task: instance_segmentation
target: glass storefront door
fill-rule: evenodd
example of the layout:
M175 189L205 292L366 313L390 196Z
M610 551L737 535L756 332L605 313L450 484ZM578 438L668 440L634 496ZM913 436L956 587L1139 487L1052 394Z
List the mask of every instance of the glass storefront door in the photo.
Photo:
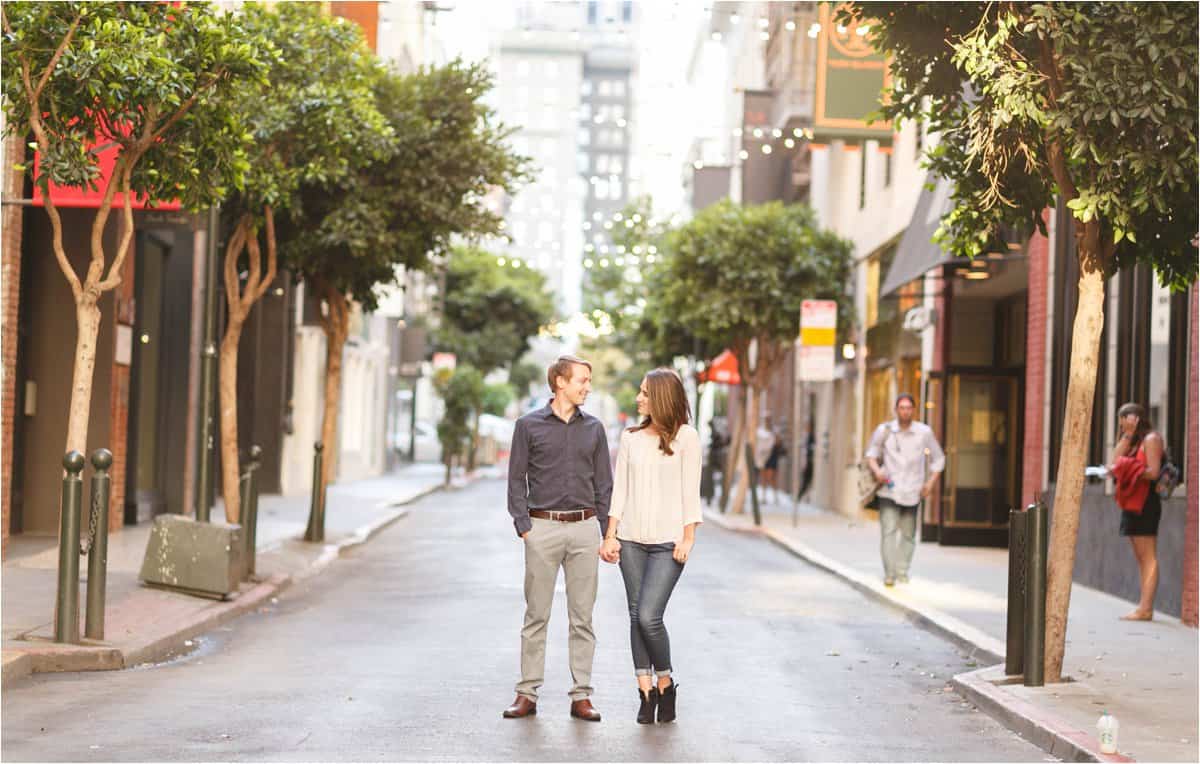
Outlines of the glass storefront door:
M1008 513L1019 499L1020 459L1020 381L1017 376L976 373L949 373L947 377L946 444L947 463L943 481L940 542L945 543L1002 544L1006 542Z

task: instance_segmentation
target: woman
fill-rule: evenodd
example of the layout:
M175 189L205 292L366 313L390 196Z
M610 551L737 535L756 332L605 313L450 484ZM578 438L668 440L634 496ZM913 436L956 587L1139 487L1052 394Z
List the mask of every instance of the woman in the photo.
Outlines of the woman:
M1156 548L1156 539L1161 513L1161 500L1155 488L1162 464L1164 449L1163 439L1152 427L1142 406L1135 403L1125 403L1118 411L1120 436L1113 453L1109 469L1117 483L1116 500L1122 511L1120 534L1129 537L1139 568L1141 584L1141 594L1138 608L1122 617L1123 620L1151 620L1153 616L1153 604L1158 581L1158 566Z
M641 424L622 433L619 445L608 528L599 555L608 562L619 562L626 589L631 625L631 646L640 702L637 723L669 722L675 720L677 685L673 682L669 638L662 620L667 603L694 546L696 526L702 521L700 499L701 447L698 432L689 423L689 406L681 379L671 369L661 368L649 372L642 381L636 401Z

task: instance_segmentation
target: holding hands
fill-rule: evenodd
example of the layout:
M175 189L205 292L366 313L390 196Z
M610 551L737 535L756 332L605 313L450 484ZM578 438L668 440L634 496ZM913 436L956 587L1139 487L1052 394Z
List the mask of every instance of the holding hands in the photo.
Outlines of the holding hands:
M599 556L606 562L614 564L620 562L620 542L614 537L605 537L605 538L599 550Z

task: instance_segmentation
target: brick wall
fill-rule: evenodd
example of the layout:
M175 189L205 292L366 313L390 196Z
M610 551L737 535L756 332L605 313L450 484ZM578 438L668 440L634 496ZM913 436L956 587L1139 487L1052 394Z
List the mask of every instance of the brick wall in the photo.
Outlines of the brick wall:
M2 208L0 255L1 260L0 287L2 291L0 312L3 328L0 343L2 391L2 441L0 445L0 490L2 505L0 513L0 557L6 554L10 531L11 501L16 393L16 371L21 264L22 220L24 208L18 205L9 205ZM18 164L24 159L24 148L19 136L9 136L0 148L2 153L3 193L5 198L21 198L23 188L23 173L11 169L14 164Z
M1198 301L1200 297L1200 289L1194 284L1191 290L1189 345L1189 389L1187 410L1188 424L1186 465L1187 515L1185 529L1182 580L1182 621L1196 628L1199 614L1198 599L1200 554L1198 556L1198 541L1200 537L1200 524L1198 520L1198 505L1200 501L1200 472L1198 468L1198 440L1200 436L1198 402L1198 385L1200 381L1200 371L1198 367L1198 353L1200 349L1200 337L1198 333Z
M1042 483L1044 453L1043 444L1045 377L1047 372L1046 353L1046 327L1048 300L1049 240L1035 231L1028 244L1028 274L1025 385L1024 438L1021 507L1034 501L1034 494L1042 492L1046 488ZM1049 210L1043 213L1043 220L1049 225Z
M111 366L112 382L110 392L110 431L108 448L113 452L113 465L111 469L111 488L109 512L109 530L116 530L123 527L126 486L127 452L131 375L131 366L115 362ZM134 244L131 238L130 251L123 264L121 283L115 288L113 296L113 307L117 325L133 326L134 322L135 257ZM122 219L118 226L118 231L123 233L125 224ZM119 331L114 331L113 339L114 349ZM113 257L117 254L114 246Z

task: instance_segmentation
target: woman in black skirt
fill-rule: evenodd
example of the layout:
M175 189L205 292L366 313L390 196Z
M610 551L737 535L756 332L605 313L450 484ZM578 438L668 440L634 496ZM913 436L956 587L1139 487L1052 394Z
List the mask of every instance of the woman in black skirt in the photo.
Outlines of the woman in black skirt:
M1129 538L1139 567L1141 586L1140 600L1136 609L1121 618L1125 620L1152 620L1153 604L1159 577L1156 544L1162 504L1155 487L1163 461L1164 443L1161 435L1154 431L1143 407L1135 403L1125 403L1118 411L1120 436L1113 453L1110 470L1117 483L1116 500L1122 511L1120 534Z

